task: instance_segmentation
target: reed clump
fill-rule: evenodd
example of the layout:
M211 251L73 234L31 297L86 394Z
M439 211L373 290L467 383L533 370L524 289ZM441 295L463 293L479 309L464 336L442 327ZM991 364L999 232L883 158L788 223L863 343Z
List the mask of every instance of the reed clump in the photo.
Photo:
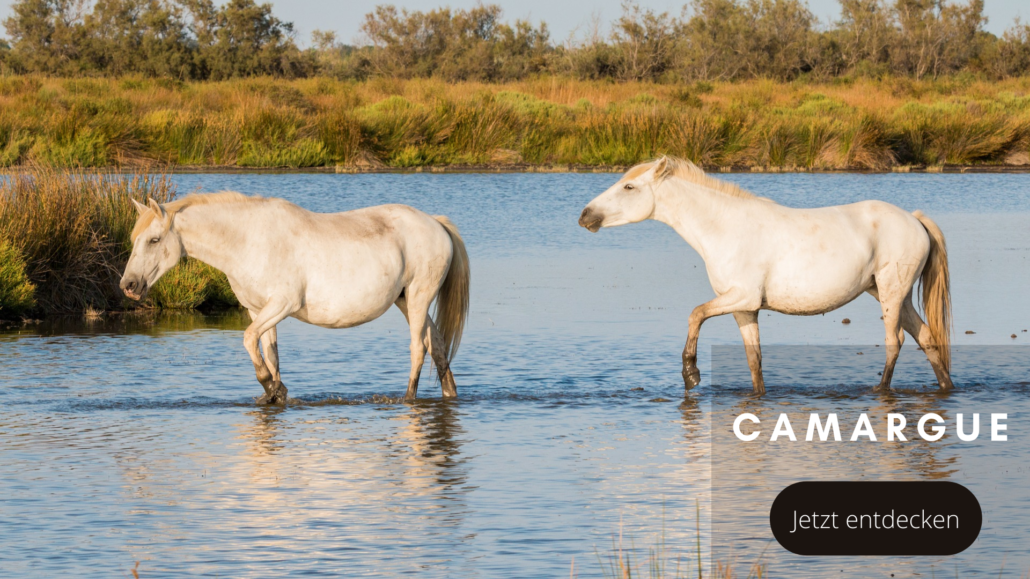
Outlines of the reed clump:
M668 84L632 81L615 83L548 76L496 84L378 77L363 81L316 78L293 80L258 78L213 82L172 82L143 78L67 80L27 76L0 78L0 166L38 165L57 168L122 167L196 167L398 169L438 166L475 167L622 167L664 154L680 155L704 166L793 170L887 170L893 167L1030 163L1030 77L1001 80L838 79L822 82L754 80L745 82Z
M130 233L137 216L131 200L145 203L149 197L164 203L175 197L174 187L166 177L142 174L128 175L105 175L95 172L62 172L43 167L36 167L28 171L12 174L0 181L0 317L81 313L136 307L163 308L194 308L236 305L236 301L223 274L203 264L187 261L166 274L143 305L124 299L117 285L131 250Z

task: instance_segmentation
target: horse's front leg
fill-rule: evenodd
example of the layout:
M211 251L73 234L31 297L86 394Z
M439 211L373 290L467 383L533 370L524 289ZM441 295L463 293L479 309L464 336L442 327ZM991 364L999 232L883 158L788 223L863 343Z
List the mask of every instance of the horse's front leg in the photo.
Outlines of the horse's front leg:
M266 367L271 374L270 384L267 386L263 383L266 391L266 395L257 401L260 403L269 403L278 404L285 403L288 398L288 390L282 382L280 373L278 352L277 345L277 327L272 327L262 336L260 341Z
M683 355L683 368L682 373L686 390L690 390L700 384L700 372L697 366L697 349L700 329L703 323L709 318L741 311L757 311L761 305L761 297L760 293L751 294L740 290L735 290L726 293L706 303L696 307L692 312L689 318L688 336Z
M294 310L287 301L273 301L268 304L257 313L251 312L253 323L244 331L244 345L253 363L257 379L264 389L266 394L257 400L257 404L286 404L286 389L279 380L277 346L275 340L275 326L289 315ZM266 359L262 359L259 342L264 342ZM274 366L274 373L270 366Z
M760 395L765 393L764 379L762 371L762 357L760 344L758 320L758 311L752 312L734 312L733 315L739 327L743 340L753 384L754 393Z

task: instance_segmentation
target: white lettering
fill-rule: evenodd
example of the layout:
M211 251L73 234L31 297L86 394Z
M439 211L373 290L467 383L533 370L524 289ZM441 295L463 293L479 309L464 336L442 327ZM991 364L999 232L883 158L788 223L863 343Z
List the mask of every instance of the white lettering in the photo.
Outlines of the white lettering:
M745 419L755 424L759 424L760 420L753 414L745 413L740 415L734 420L733 429L734 433L737 437L739 439L743 441L753 441L760 435L760 431L756 430L749 435L745 435L741 432L740 427L741 424Z
M833 413L828 414L825 427L823 426L817 413L811 413L806 437L806 441L813 441L815 432L817 430L821 441L826 442L831 430L833 431L835 441L840 442L841 438L837 414Z
M906 420L905 415L893 413L888 413L887 437L888 441L894 441L896 436L899 441L904 442L908 440L902 432L906 425Z
M850 440L853 441L857 441L860 436L867 436L870 441L875 441L877 440L872 428L871 424L866 414L862 413L859 418Z
M917 428L919 433L922 438L928 441L936 441L943 437L946 428L940 424L944 422L940 416L934 413L930 413L921 417L918 423ZM935 434L931 435L926 433L926 424L930 419L939 424L930 427Z
M796 441L796 437L793 431L787 414L781 413L778 419L772 435L769 441L776 441L780 435L787 435L790 441Z

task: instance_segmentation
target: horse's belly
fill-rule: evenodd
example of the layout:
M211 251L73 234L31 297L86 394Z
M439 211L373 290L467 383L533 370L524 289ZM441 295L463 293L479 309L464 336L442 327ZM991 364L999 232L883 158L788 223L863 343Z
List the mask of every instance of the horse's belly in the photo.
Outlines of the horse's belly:
M401 290L392 286L395 284L378 284L373 288L336 288L335 292L328 290L323 292L309 288L303 307L294 314L296 318L308 323L330 328L344 328L356 326L373 320L384 314L395 301Z
M807 285L788 283L767 285L762 308L792 315L815 315L834 310L852 301L870 287L870 280L858 277L845 280L826 281Z

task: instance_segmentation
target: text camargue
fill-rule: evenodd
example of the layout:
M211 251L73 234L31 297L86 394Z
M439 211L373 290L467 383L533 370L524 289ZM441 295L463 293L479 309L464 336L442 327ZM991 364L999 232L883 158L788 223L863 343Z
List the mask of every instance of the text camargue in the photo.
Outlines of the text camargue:
M841 428L837 414L831 413L824 418L818 413L810 413L804 441L814 441L817 436L819 441L842 441ZM928 413L918 419L915 430L920 438L932 442L941 439L948 429L946 421L937 413ZM761 418L753 414L745 413L736 417L733 424L733 432L739 440L748 442L757 440L763 434ZM980 413L974 413L967 421L967 415L958 413L953 424L954 431L960 440L968 442L979 439L981 429ZM909 424L904 414L890 413L886 415L886 441L897 441L904 442L910 440L905 434ZM787 413L781 413L767 441L787 440L798 441L790 418ZM867 413L861 413L855 423L849 441L865 440L874 441L878 439ZM990 418L990 441L1007 441L1007 413L991 413ZM745 425L751 428L750 432L742 432Z

